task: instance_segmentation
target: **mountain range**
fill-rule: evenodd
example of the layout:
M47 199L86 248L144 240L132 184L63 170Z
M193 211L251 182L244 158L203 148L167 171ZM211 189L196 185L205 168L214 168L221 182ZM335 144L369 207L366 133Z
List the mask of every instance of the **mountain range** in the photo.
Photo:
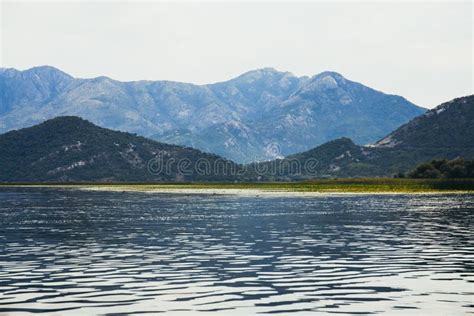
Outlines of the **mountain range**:
M311 174L290 175L285 171L277 174L276 178L289 180L319 177L358 177L391 176L398 173L405 173L421 163L434 159L455 159L459 158L474 159L474 94L446 102L408 122L372 145L359 146L355 144L350 138L342 138L331 141L308 151L289 156L282 160L278 160L276 164L283 165L296 160L302 163L312 158L318 161L317 170Z
M78 116L102 127L134 133L163 142L191 147L243 163L273 159L304 151L337 138L346 137L361 145L375 142L399 126L427 111L399 96L388 95L347 79L335 72L324 72L312 77L297 77L288 72L281 72L268 68L251 71L225 82L203 85L166 81L144 81L122 82L105 77L86 79L75 78L53 67L43 66L21 71L14 69L0 68L0 133L30 126L58 116Z
M215 155L191 148L166 144L128 133L102 128L78 117L58 117L35 126L5 133L0 136L0 182L25 181L246 181L271 180L295 180L326 177L392 176L397 173L409 171L422 162L437 158L453 159L457 158L474 159L474 96L466 96L443 104L419 116L390 133L372 145L360 146L348 138L341 138L327 142L310 150L281 159L251 164L243 166ZM302 168L298 174L281 167L296 162L302 167L309 161L314 162L312 172ZM273 165L279 167L262 169L262 165ZM184 169L177 166L180 161L185 163ZM196 171L205 169L202 173Z

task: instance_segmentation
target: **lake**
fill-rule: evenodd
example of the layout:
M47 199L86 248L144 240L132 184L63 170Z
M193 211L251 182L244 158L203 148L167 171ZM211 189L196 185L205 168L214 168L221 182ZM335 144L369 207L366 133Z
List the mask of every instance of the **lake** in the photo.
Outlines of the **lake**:
M361 195L302 197L192 195L79 191L41 188L1 188L0 193L0 315L48 314L55 315L217 315L289 314L304 315L318 314L461 315L474 313L474 195Z

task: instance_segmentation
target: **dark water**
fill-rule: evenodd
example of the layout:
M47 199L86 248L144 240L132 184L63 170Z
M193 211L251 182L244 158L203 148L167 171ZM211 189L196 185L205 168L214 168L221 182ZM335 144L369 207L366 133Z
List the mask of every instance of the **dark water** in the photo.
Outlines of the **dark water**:
M233 314L238 315L269 314L367 314L462 315L474 313L474 199L473 195L363 196L296 198L217 196L193 196L158 194L65 191L48 189L1 189L0 197L0 315L21 315L31 313L62 315L152 315L162 313L173 315Z

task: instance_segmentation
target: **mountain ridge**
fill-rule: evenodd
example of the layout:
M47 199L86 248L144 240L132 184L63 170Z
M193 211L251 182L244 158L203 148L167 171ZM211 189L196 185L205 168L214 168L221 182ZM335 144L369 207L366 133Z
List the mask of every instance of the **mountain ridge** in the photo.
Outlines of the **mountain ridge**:
M170 81L135 81L123 82L102 76L89 79L74 78L54 67L46 66L22 71L8 69L0 71L0 114L0 132L31 126L47 119L63 115L71 115L85 118L100 126L139 134L159 141L198 148L240 162L271 159L309 149L332 139L345 136L350 137L358 144L371 143L409 120L425 111L401 97L386 94L349 80L334 72L326 72L310 77L297 77L288 72L281 72L271 68L266 68L250 71L224 82L200 85ZM277 142L282 151L276 155L269 155L266 148Z
M393 131L373 145L360 146L356 144L349 138L339 138L304 152L288 156L284 159L276 162L281 165L293 160L299 161L301 165L307 159L318 159L317 177L368 177L393 176L397 174L405 174L421 163L435 159L474 159L474 95L463 96L444 103L422 115L417 117ZM268 180L277 179L281 180L308 179L315 176L315 174L288 175L284 172ZM447 131L449 135L445 135Z
M440 147L455 147L460 142L457 140L467 138L474 139L474 131L472 124L474 121L474 113L471 106L474 102L474 95L467 96L459 97L447 102L443 103L410 121L380 140L375 143L373 147L420 147L421 142L423 146ZM425 128L430 125L430 133L420 134L421 132L415 133L417 129ZM447 113L452 117L445 117ZM458 128L452 129L453 125ZM417 138L412 137L418 134Z

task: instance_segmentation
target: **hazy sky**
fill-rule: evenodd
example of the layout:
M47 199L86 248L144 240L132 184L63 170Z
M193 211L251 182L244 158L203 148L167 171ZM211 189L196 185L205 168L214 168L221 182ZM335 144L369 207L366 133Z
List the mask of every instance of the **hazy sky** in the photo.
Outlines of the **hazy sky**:
M326 70L337 71L346 77L387 93L398 94L424 107L431 107L455 97L473 93L473 6L471 2L418 3L408 2L319 2L287 3L213 2L202 3L128 2L85 2L77 1L33 2L1 1L1 66L23 69L45 64L55 66L74 76L84 78L105 75L118 80L161 79L198 83L208 83L226 80L252 69L270 67L300 75L313 75Z

